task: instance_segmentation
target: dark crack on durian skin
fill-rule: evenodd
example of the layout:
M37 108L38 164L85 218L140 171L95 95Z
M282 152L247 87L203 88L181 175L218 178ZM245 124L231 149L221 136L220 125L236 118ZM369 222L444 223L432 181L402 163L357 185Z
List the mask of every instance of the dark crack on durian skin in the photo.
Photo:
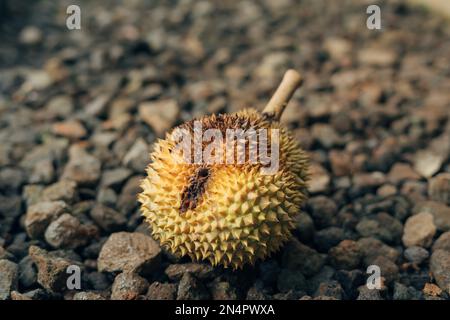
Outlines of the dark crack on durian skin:
M210 176L210 169L206 167L200 167L196 172L190 179L188 185L184 189L181 195L181 205L179 210L181 215L188 210L194 210L197 206L197 204L203 195L205 191L206 186L208 179Z

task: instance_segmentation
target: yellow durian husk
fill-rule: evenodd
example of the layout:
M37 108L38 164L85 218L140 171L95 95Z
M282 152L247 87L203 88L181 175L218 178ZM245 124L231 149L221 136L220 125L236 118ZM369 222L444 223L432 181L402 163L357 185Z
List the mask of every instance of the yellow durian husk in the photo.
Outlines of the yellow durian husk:
M206 128L219 127L267 129L279 129L280 134L279 147L279 168L275 174L265 175L261 173L261 164L208 164L209 174L204 191L195 208L180 213L182 192L200 165L182 162L172 151L176 143L169 132L164 139L156 142L151 157L151 162L146 169L147 177L143 179L141 185L142 191L138 197L143 215L150 226L153 238L174 255L180 257L187 255L194 261L208 260L214 266L219 265L236 269L248 264L252 265L259 259L264 259L274 253L291 237L291 233L295 226L295 218L300 212L302 203L306 200L308 158L289 132L276 121L269 121L255 109L246 109L232 114L206 116L200 119Z

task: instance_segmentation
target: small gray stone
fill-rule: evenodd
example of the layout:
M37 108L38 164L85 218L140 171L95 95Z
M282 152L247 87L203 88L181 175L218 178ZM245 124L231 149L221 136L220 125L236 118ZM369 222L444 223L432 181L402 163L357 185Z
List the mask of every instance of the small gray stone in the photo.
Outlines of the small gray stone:
M310 167L309 170L310 178L308 190L310 192L313 194L324 192L325 192L329 189L331 179L329 174L327 170L319 164L313 162Z
M0 244L0 259L3 259L14 260L14 255L12 254L6 250L1 246L3 244Z
M450 207L442 203L434 201L424 201L417 204L413 209L414 214L425 212L431 213L433 216L434 224L439 231L450 231Z
M16 192L26 180L24 172L20 169L11 167L7 167L5 168L0 169L0 190L4 190L8 192Z
M260 289L260 288L256 286L251 286L247 293L246 300L267 300L268 298L267 294Z
M383 172L378 171L374 171L376 172L365 173L361 173L353 176L353 187L359 190L370 190L370 189L378 187L386 183L386 177Z
M11 230L14 224L18 217L22 213L21 206L21 196L4 196L0 194L0 236L5 237Z
M110 282L110 279L107 274L99 272L94 271L85 275L87 281L93 289L97 290L102 291L106 290L111 287L111 285L112 279Z
M432 150L428 149L424 149L418 151L415 155L413 160L414 162L414 167L415 171L419 173L423 176L427 178L431 177L437 172L438 172L442 165L445 159L445 156Z
M31 170L36 169L37 171L42 170L41 161L45 161L50 164L53 162L62 163L64 157L66 153L68 145L67 139L57 138L46 140L44 144L38 145L31 149L30 151L26 153L24 157L20 163L20 165L28 170L33 171ZM32 183L37 183L34 181L28 181Z
M67 279L70 275L67 271L69 266L74 265L78 265L78 263L66 256L62 256L59 252L49 252L36 246L31 246L29 249L29 253L31 258L36 265L38 270L38 275L37 279L38 283L48 290L58 292L67 290Z
M408 288L404 285L398 282L395 282L394 287L393 299L396 300L409 300L410 298L409 294L408 293Z
M29 255L28 255L21 260L18 265L19 269L19 279L20 285L26 288L28 288L35 284L37 280L37 272L34 263Z
M417 246L428 247L431 245L433 237L436 231L436 227L433 220L433 215L427 212L423 212L412 216L406 221L404 228L404 233L402 239L403 242L406 247Z
M41 185L36 185L32 184L34 185L28 185L24 186L22 196L25 200L27 207L31 207L30 206L39 202L42 200L42 193L44 189L45 188Z
M113 209L106 206L97 203L91 211L91 216L98 226L99 226L104 230L108 232L113 232L119 230L124 227L127 221L126 217L122 214Z
M186 263L184 264L171 264L166 268L165 273L171 280L180 280L185 273L190 273L199 279L211 279L214 275L214 269L211 265L207 264L195 263Z
M68 120L59 122L54 122L52 126L52 132L56 135L62 136L71 140L77 140L83 138L87 135L87 131L83 125L80 121L71 119L72 120Z
M450 231L448 231L444 233L434 242L432 249L433 252L440 249L443 250L450 252Z
M176 298L177 292L177 285L173 283L166 283L154 282L149 286L148 291L145 297L149 300L173 300Z
M49 101L45 106L45 110L48 115L54 117L60 117L64 118L69 116L73 111L74 105L73 99L68 95L57 95L49 100Z
M376 289L370 289L365 285L358 287L359 294L357 298L357 300L383 300L381 296L380 291Z
M363 65L368 65L380 67L386 67L390 66L395 63L397 57L397 53L392 49L372 47L362 47L358 52L357 58L359 63Z
M179 112L179 105L175 100L171 99L165 99L167 100L151 101L147 101L143 102L138 106L138 110L139 118L144 122L150 126L159 137L163 137L167 130L171 128L175 123L177 119Z
M15 290L17 288L18 280L18 268L17 264L3 258L0 262L0 300L5 300L9 299L11 295L11 291Z
M138 138L132 146L125 155L123 159L123 165L124 165L138 173L144 172L145 169L148 164L149 160L149 148L145 141L141 138Z
M367 217L362 218L360 222L356 225L356 229L361 236L366 237L372 237L377 238L388 243L398 243L401 237L403 229L401 222L397 219L384 212L379 212L375 217L365 218Z
M140 184L143 177L141 176L134 176L129 178L122 189L117 202L116 207L121 213L126 214L130 213L134 209L137 207L137 203L136 198L137 194L141 192Z
M324 282L320 284L314 296L316 297L320 296L324 296L331 297L338 300L342 300L344 298L345 294L343 289L339 283L339 282L332 280L330 281Z
M225 281L213 281L211 285L210 284L210 289L211 295L213 300L236 300L237 298L237 293L235 288L231 286L229 282Z
M311 240L314 234L314 223L312 219L307 213L301 212L295 217L296 228L294 231L300 240L306 242Z
M16 218L22 214L21 197L17 195L14 195L4 196L0 194L0 215L4 218L10 218L12 219Z
M331 248L341 242L346 236L342 228L333 227L329 227L316 232L314 236L314 243L316 248L321 252L327 252Z
M11 253L15 258L20 259L24 257L28 254L28 248L30 244L31 243L27 241L27 235L25 232L21 232L17 234L16 234L12 243L7 247L8 253ZM9 254L5 257L8 258ZM15 260L14 258L11 260Z
M447 205L450 205L450 173L440 173L431 179L429 183L428 192L429 195L432 200L440 202Z
M60 200L64 201L68 203L72 203L76 200L77 194L77 185L75 181L65 180L61 180L47 187L43 190L42 195L43 200L48 201L53 201Z
M111 235L105 243L102 248L98 258L98 270L101 272L120 272L136 272L144 275L148 274L158 266L161 258L161 250L157 242L150 237L139 233L118 232Z
M185 273L182 277L178 286L177 300L205 300L211 298L208 292L202 283L198 281L199 280L189 273Z
M320 123L319 123L312 125L312 135L325 149L329 149L334 146L338 144L339 144L340 140L339 134L335 131L333 127L329 125Z
M420 180L420 175L417 174L412 168L409 164L399 162L394 164L388 174L388 181L394 184L394 185L398 185L402 182L408 180Z
M78 292L73 296L73 300L106 300L103 296L98 293L94 292L90 292L84 291L82 292Z
M367 282L367 274L358 269L349 271L343 270L339 270L334 277L338 281L339 281L345 292L347 298L351 299L355 299L358 295L358 287L363 284Z
M366 266L373 264L373 261L379 256L383 256L392 261L392 262L396 262L401 254L397 250L385 244L379 240L374 238L360 238L357 242L362 253L363 257L363 261Z
M16 300L21 301L28 300L32 300L32 299L24 294L22 294L16 291L11 291L11 300Z
M92 225L84 225L75 217L69 214L65 213L52 222L51 222L45 232L45 239L53 248L64 248L73 249L87 244L91 239L91 238L97 234L97 228Z
M67 209L66 203L63 201L46 201L44 202L40 202L33 205L28 208L24 222L26 230L29 236L33 239L38 238L42 238L46 229L52 220L56 219L59 216Z
M149 285L147 280L134 273L122 273L117 275L112 286L111 300L133 300L137 299L139 295L145 293Z
M404 257L409 261L418 265L428 258L429 254L427 250L421 247L417 246L413 246L408 248L404 251Z
M34 45L39 44L42 40L43 36L43 32L38 28L34 26L26 26L25 28L21 30L19 37L20 42L23 44L31 46Z
M325 265L318 273L311 277L307 279L307 293L309 294L313 294L317 290L321 283L326 282L327 282L333 279L335 275L335 270L331 267L327 265Z
M86 113L92 116L95 116L102 115L105 111L107 104L110 99L110 95L108 94L101 94L90 101L86 104L85 109Z
M337 206L335 202L331 199L327 197L323 196L317 196L308 200L307 204L310 209L312 217L315 223L318 228L324 228L332 226L336 224Z
M351 270L357 268L360 263L362 258L362 254L360 249L358 243L352 240L343 240L339 245L330 249L329 254L329 258L332 265L337 269Z
M129 169L120 167L114 169L106 170L103 172L102 177L100 183L100 185L104 188L112 187L113 188L121 185L128 178L129 178L132 173Z
M438 250L433 252L430 259L430 270L435 278L436 282L442 290L447 292L447 294L450 294L450 251Z
M282 263L284 267L296 271L294 270L300 271L303 275L307 276L311 276L318 272L321 269L325 262L324 256L313 249L301 243L297 239L293 239L285 246L283 254Z
M23 293L23 294L16 291L12 291L11 294L11 298L14 300L46 300L60 298L58 294L55 294L47 290L40 288L39 288Z
M101 188L98 193L97 196L96 200L103 205L111 207L114 207L117 202L118 197L116 193L113 189L109 188Z
M420 292L419 292L412 287L408 287L396 281L394 285L393 300L416 300L420 298Z
M373 260L373 265L375 265L379 267L381 272L381 276L385 279L385 283L388 284L392 283L392 282L398 278L399 269L397 265L385 256L380 256Z
M101 170L101 164L99 160L95 157L86 152L85 150L77 145L72 145L69 151L69 160L63 171L62 178L63 179L73 180L74 181L81 186L95 184L98 180L100 176Z
M29 183L38 183L47 184L53 181L55 176L55 169L51 160L52 159L43 159L36 162L36 163L32 170L28 179Z

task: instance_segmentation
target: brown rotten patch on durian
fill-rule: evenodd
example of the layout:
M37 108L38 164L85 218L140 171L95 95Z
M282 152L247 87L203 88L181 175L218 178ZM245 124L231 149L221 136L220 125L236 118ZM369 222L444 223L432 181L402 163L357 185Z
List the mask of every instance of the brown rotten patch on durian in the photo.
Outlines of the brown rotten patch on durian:
M183 161L181 154L174 151L178 140L173 137L173 131L167 134L165 139L157 141L146 176L141 185L143 190L139 195L142 212L152 229L153 237L175 255L180 256L188 255L194 260L208 260L214 265L222 265L226 267L239 268L248 263L253 264L258 259L263 259L279 249L282 244L291 236L291 231L295 226L294 220L306 196L307 166L307 156L297 145L290 133L280 125L278 121L288 101L301 82L298 74L290 69L286 74L281 85L263 112L248 109L232 114L206 116L200 119L203 130L214 128L224 132L228 129L279 129L279 170L271 175L261 175L262 164L246 161L241 164L211 163L194 164ZM193 132L193 122L190 121L178 127ZM223 144L223 157L227 153Z

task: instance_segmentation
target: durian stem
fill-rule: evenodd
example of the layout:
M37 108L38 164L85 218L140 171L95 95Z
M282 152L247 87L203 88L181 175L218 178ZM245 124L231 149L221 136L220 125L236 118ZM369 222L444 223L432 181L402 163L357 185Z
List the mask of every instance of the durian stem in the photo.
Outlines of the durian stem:
M303 79L299 73L292 69L286 71L280 84L268 103L264 109L262 113L270 120L279 121L284 110L291 98L295 91L302 85Z

